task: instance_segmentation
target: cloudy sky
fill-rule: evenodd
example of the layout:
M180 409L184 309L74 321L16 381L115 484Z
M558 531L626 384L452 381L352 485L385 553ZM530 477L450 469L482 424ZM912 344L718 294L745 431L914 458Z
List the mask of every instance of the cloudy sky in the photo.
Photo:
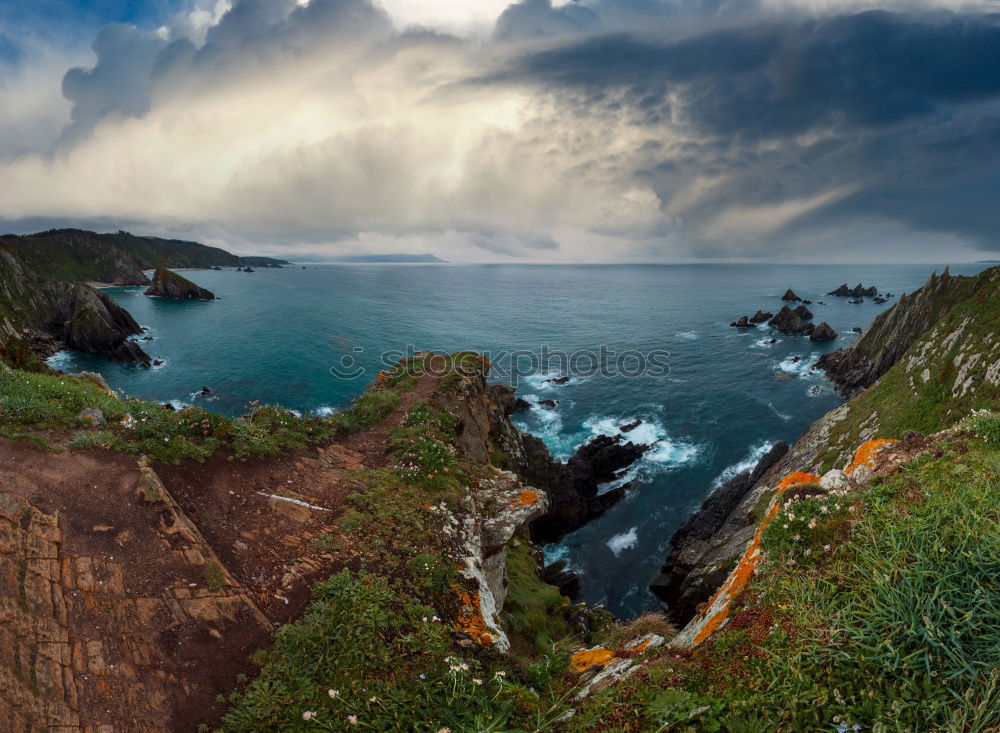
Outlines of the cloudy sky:
M8 0L0 5L0 231L21 233L60 225L195 238L242 252L315 254L425 252L460 261L666 261L721 260L934 262L994 258L1000 245L1000 0L574 0L82 0Z

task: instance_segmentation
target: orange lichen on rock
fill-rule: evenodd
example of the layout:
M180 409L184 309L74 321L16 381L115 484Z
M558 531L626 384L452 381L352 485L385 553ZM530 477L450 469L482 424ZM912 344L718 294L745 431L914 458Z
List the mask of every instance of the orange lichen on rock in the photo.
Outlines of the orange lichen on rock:
M460 588L455 587L463 608L454 626L455 630L465 632L475 641L482 646L491 646L494 640L481 611L480 601L478 593L470 593Z
M570 663L577 672L581 673L595 666L605 666L615 659L616 655L614 651L606 649L592 649L578 652L571 657Z
M867 441L860 446L858 448L851 463L845 469L845 474L851 474L860 467L871 465L879 452L886 446L896 443L896 440L888 439L876 439Z
M703 621L691 643L696 646L706 640L728 620L731 603L741 594L748 584L758 565L761 557L761 538L765 529L778 513L781 506L780 496L792 487L819 483L820 477L813 474L802 472L793 472L780 480L775 487L776 493L767 513L760 523L748 547L735 568L723 584L710 600L701 614Z
M538 492L530 490L525 490L520 492L517 501L520 505L527 506L535 504L539 500L540 496Z
M814 484L819 483L821 477L809 473L797 471L789 474L782 479L776 484L775 489L779 494L788 488L795 486Z

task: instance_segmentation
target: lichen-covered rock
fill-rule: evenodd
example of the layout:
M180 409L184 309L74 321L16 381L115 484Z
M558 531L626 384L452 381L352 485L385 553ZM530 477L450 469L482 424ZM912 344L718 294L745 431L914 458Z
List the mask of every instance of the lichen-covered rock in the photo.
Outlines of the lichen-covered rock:
M145 295L179 299L190 299L211 300L215 298L214 294L177 273L165 268L157 268L154 273L151 286L145 291Z
M821 487L829 491L833 491L844 490L850 486L850 482L848 476L843 470L837 469L831 469L822 476L819 483Z

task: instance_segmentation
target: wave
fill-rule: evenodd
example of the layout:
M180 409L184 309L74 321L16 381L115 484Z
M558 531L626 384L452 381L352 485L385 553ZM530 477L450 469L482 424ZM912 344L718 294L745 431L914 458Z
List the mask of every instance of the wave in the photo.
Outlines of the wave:
M569 376L556 373L537 372L533 374L522 377L521 380L522 385L535 390L547 391L556 390L563 387L572 386L586 381L586 377L578 376L574 375L569 377L568 381L561 384L556 384L550 381L550 380Z
M819 375L819 370L814 366L819 358L820 354L814 354L806 356L799 354L791 354L776 365L775 368L780 372L803 379L813 378Z
M329 417L335 414L338 410L332 407L326 406L321 406L311 410L311 414L316 417L324 418Z
M582 568L578 565L572 562L574 552L572 548L565 544L554 543L543 546L543 562L546 567L557 562L562 562L566 563L566 569L572 573L582 574Z
M612 536L606 543L616 558L619 557L621 552L628 549L634 549L638 541L637 531L637 527L632 527L626 531Z
M679 332L674 334L674 338L681 340L690 341L697 340L699 337L696 331L692 330Z
M771 336L766 336L761 338L754 342L753 346L761 348L770 348L776 344L781 342L781 340Z
M774 442L764 441L752 446L748 454L744 459L725 468L713 482L713 488L717 487L741 473L752 470L768 451L774 446Z
M60 350L45 359L45 363L50 367L57 370L65 371L72 367L73 359L73 355L71 351L67 350Z

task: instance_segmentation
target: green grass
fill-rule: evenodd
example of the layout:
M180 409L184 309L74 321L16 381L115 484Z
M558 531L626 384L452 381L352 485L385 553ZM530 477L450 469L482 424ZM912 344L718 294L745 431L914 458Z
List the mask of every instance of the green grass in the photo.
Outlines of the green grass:
M524 638L540 651L550 648L555 642L569 638L573 633L562 612L570 603L569 599L561 595L557 588L541 581L538 576L538 564L534 557L534 551L528 543L514 539L508 546L506 552L506 563L509 585L503 613L509 631Z
M765 561L726 627L694 652L663 656L646 669L646 679L595 696L575 718L574 730L597 730L601 720L610 730L723 731L761 730L826 731L857 725L864 731L988 731L1000 725L1000 514L1000 452L984 440L962 438L910 463L898 475L877 477L869 488L853 495L799 498L784 509L764 533Z
M143 454L164 462L175 462L185 459L203 461L219 449L227 449L238 459L280 455L297 452L332 439L337 435L370 428L390 414L398 404L399 395L391 390L369 392L359 397L350 408L327 418L299 417L281 407L253 404L247 414L232 418L197 407L174 411L155 403L132 399L120 399L86 377L1 369L0 375L0 427L8 437L52 444L61 435L73 449L104 448L135 455ZM84 408L99 408L105 417L106 425L96 426L78 416Z

